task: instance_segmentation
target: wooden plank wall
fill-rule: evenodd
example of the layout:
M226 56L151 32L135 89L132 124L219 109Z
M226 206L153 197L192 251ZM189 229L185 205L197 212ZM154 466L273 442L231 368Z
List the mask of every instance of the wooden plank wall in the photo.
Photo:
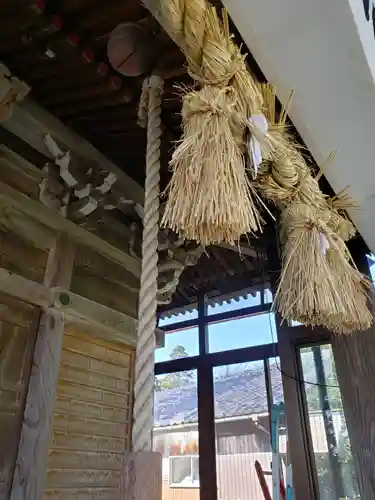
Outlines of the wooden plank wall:
M64 336L63 346L52 433L49 450L44 500L92 500L119 500L119 492L120 472L123 452L130 449L131 418L134 350L118 344L106 342L75 331L67 331Z
M36 308L16 300L0 295L0 500L8 500L16 457L21 428L24 407L36 337L37 325L39 313Z
M43 283L45 269L47 262L48 252L36 248L28 243L23 239L9 230L0 227L0 266L11 272L19 274L26 278L39 283ZM1 220L4 224L4 219Z

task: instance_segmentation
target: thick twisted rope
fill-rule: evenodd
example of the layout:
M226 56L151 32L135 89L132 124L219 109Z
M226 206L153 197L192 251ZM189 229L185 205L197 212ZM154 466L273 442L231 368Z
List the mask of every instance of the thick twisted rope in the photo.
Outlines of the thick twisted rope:
M148 93L148 110L145 197L143 227L142 260L141 283L139 297L137 343L136 353L133 422L132 437L133 451L152 451L154 368L155 335L157 300L159 205L160 155L161 127L161 103L163 88L163 79L154 75L149 79L149 85L144 85L143 91Z

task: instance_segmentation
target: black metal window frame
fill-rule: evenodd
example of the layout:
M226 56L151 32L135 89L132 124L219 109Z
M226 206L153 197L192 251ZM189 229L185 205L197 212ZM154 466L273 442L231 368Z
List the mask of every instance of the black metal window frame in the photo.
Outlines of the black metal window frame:
M261 304L237 310L208 315L207 302L203 294L198 297L198 314L197 318L161 327L166 333L170 333L196 327L198 328L199 355L155 363L155 376L190 370L197 370L198 424L199 460L200 494L201 498L209 498L213 500L217 500L216 451L214 390L213 367L263 360L269 414L272 403L272 396L269 360L278 356L278 342L263 345L241 348L220 352L209 353L208 325L248 317L271 312L271 303L265 303L262 296Z

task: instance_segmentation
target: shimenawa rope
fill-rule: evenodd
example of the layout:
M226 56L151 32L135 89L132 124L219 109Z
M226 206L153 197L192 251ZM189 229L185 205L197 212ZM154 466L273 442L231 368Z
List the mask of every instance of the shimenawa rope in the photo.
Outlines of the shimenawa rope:
M149 80L148 85L144 84L143 91L149 94L140 101L148 103L147 124L147 143L146 166L145 195L143 226L141 284L139 295L138 322L135 374L133 420L132 436L133 451L152 451L154 368L155 335L156 321L157 298L158 254L159 204L160 159L161 125L161 104L163 89L163 79L156 75L152 75Z

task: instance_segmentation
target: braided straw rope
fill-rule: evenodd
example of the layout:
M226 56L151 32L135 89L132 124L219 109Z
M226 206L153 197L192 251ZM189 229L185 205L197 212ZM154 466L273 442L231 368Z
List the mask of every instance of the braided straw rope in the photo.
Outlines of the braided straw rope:
M204 0L160 0L160 16L167 31L182 49L186 57L190 76L198 83L200 88L186 93L183 98L182 120L183 124L183 139L174 152L171 163L172 177L168 190L169 194L161 225L170 228L188 239L196 240L204 245L225 241L234 244L242 234L259 230L262 224L256 204L259 200L246 174L246 159L244 153L244 135L248 125L250 115L262 112L262 97L253 79L246 69L245 58L231 39L228 19L225 14L223 22L219 19L216 9Z
M373 321L367 305L364 277L350 263L345 242L335 226L333 213L303 157L301 149L286 129L286 109L276 120L275 89L270 85L258 86L246 68L244 58L230 36L228 19L225 13L221 22L214 7L210 7L206 0L156 0L157 9L150 0L143 0L183 51L188 63L188 71L201 88L185 95L183 99L183 137L172 157L172 178L169 188L169 195L162 223L188 238L197 240L204 244L226 241L233 244L242 233L260 229L262 221L253 200L255 193L244 172L247 131L260 143L263 160L256 184L263 195L284 210L282 217L282 232L286 237L283 255L283 268L275 304L284 319L295 319L312 324L319 324L343 333L368 328ZM253 126L252 115L266 114L269 123L268 132L264 133ZM330 252L326 255L326 245L330 245Z
M364 276L351 264L351 257L344 242L355 235L355 228L345 215L345 210L352 207L352 201L342 196L335 196L336 200L327 200L319 188L317 178L313 177L304 159L301 151L287 133L285 124L286 110L282 110L280 117L277 121L275 110L275 90L272 85L259 85L264 101L267 105L267 118L271 125L269 139L273 147L268 159L260 168L257 185L266 198L278 203L282 209L281 224L281 238L283 247L281 276L275 300L275 305L283 318L313 325L322 325L337 333L349 333L353 331L369 329L372 322L372 315L368 307L368 283Z
M144 85L143 92L148 92L148 98L143 97L140 102L148 102L147 138L145 196L143 227L142 260L141 281L139 297L137 344L136 352L133 421L132 437L133 451L152 451L154 370L155 331L156 325L157 294L158 258L158 237L160 161L161 123L161 104L163 88L163 80L158 76L154 75L149 78L149 85Z

